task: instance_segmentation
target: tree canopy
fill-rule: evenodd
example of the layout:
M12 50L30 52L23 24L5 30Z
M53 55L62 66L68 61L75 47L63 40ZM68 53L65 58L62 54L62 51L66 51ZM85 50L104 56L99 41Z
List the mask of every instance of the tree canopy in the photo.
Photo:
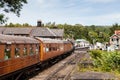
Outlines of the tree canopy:
M84 26L80 24L71 25L69 24L64 23L66 24L55 24L54 22L52 23L50 22L44 25L50 28L54 28L55 25L56 27L56 28L60 29L64 29L64 38L68 38L81 39L85 39L89 41L90 43L99 42L108 42L109 41L109 37L113 34L114 34L114 30L116 30L114 28L116 24L115 24L112 26L98 26L94 25L88 26Z
M26 23L21 24L17 23L16 24L10 23L9 24L5 24L4 27L32 27L30 24Z
M27 0L1 0L0 3L0 12L1 10L0 17L0 22L1 24L6 22L8 18L4 16L6 15L1 12L6 12L7 13L11 12L17 15L18 16L20 16L20 12L23 6L23 4L26 4L27 2Z

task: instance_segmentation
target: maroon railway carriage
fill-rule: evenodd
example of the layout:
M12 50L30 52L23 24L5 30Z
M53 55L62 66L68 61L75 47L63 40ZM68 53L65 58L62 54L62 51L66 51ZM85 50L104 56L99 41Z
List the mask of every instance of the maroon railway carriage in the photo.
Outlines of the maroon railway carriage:
M1 35L0 33L0 76L16 71L24 68L30 66L39 62L39 41L36 40L32 38L24 37L17 36Z
M73 50L73 45L70 43L72 42L60 40L47 38L41 38L37 37L36 40L37 38L40 42L40 61L43 62L45 61L53 58L59 56L63 54L65 54Z

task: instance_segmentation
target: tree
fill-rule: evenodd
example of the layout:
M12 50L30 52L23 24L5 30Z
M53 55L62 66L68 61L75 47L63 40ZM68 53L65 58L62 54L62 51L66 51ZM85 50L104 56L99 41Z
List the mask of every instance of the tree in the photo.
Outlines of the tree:
M96 32L92 31L88 31L90 32L88 34L90 38L90 42L94 44L98 36Z
M10 24L5 24L4 27L31 27L31 25L27 23L20 24L18 23L14 24L12 23L8 23Z
M25 23L21 26L26 27L30 27L32 25L27 24L29 23Z
M20 16L20 12L23 6L23 4L26 4L27 2L27 0L1 0L0 3L0 9L4 12L9 13L10 12L14 13L19 17ZM4 14L0 13L0 24L2 24L6 22L8 18L6 18Z
M116 30L120 30L120 25L117 24L119 23L115 23L110 29L111 31L110 35L114 34L115 29Z
M8 27L9 26L10 27L14 27L14 24L13 23L9 23Z

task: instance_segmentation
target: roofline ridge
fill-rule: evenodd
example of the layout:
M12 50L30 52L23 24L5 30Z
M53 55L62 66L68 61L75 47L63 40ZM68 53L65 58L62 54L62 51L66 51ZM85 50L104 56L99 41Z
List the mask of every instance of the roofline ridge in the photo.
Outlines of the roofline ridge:
M118 37L120 36L116 34L112 34L114 35L110 36L110 38L114 36L118 36Z

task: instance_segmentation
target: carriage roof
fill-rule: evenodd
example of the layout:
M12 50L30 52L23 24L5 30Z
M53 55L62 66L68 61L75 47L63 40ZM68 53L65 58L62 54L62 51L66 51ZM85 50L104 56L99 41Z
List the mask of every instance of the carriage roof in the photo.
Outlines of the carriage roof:
M0 43L5 43L9 44L14 43L38 43L40 42L35 39L28 37L18 36L8 35L4 35L0 34Z
M37 39L44 43L67 43L68 41L61 40L48 38L44 38L36 37Z

